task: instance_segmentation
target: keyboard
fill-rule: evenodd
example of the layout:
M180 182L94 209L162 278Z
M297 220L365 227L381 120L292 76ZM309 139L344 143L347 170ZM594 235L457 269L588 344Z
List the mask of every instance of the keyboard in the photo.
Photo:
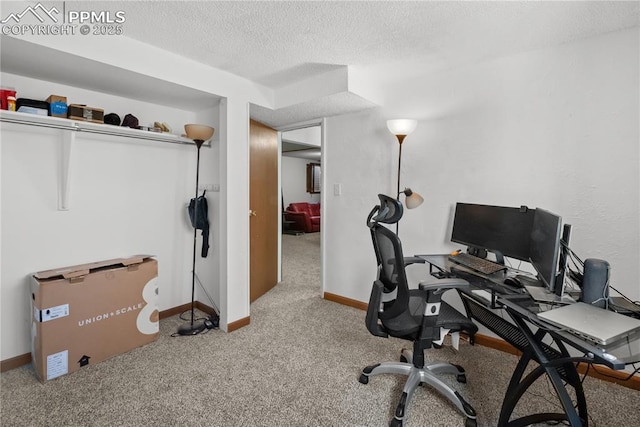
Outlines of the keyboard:
M451 261L487 275L494 273L507 268L504 265L498 264L494 262L468 254L468 253L461 252L457 255L451 255L448 257Z

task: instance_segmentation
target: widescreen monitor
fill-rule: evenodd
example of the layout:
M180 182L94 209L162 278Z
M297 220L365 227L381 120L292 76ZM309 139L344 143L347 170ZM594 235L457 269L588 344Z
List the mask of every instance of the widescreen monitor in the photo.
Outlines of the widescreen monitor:
M529 261L538 273L538 277L546 286L550 291L554 291L556 283L556 277L558 273L558 262L560 250L560 240L562 225L561 217L543 209L537 208L535 211L531 233L529 254L530 252L530 257Z
M485 249L492 252L498 252L505 256L524 261L529 261L530 238L534 216L534 211L525 207L505 207L464 203L457 203L451 237L451 241L473 247Z

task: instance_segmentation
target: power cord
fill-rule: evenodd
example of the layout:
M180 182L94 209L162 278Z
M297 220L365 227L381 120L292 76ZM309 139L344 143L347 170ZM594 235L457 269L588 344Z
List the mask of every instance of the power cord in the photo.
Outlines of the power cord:
M565 277L565 282L572 281L572 287L575 289L581 289L584 276L584 261L569 247L565 241L561 240L562 246L567 249L569 256L568 260L573 266L573 268L567 264L567 273ZM609 289L614 291L626 301L638 307L638 311L630 314L624 313L632 316L640 318L640 301L635 301L626 296L620 291L611 285L608 274L607 279L607 283L604 288L605 292ZM615 304L611 299L611 295L607 296L603 295L604 296L593 303L603 300L606 300L607 307L614 309L614 311L618 311L625 310L625 308Z
M196 331L192 334L187 335L189 336L206 334L209 330L214 328L206 326L208 321L210 319L206 317L194 317L194 322L204 321L205 327L202 331ZM190 322L191 320L190 314L192 313L190 309L179 314L179 319L185 322ZM178 333L179 332L175 332L170 335L172 337L185 336ZM195 314L195 309L194 312Z
M202 290L203 290L210 302L215 312L209 315L208 319L205 319L205 327L208 329L215 329L219 328L219 315L220 311L210 295L200 280L196 272L195 277Z
M208 332L210 330L219 328L219 313L220 311L196 273L194 271L194 276L201 288L207 296L213 307L213 313L205 313L208 315L204 317L194 317L194 322L198 322L202 321L204 325L204 329L201 331L196 331L193 335L203 334ZM179 314L180 321L191 322L191 308ZM178 333L172 333L170 337L182 336Z

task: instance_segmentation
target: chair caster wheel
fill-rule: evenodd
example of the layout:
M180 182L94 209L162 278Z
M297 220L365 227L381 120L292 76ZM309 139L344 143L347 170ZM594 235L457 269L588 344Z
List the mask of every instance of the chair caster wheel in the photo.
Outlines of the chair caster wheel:
M465 371L463 367L459 365L454 365L458 370L459 372L456 377L456 380L460 383L466 384L466 376Z
M390 427L402 427L404 421L393 418L390 423Z
M367 375L361 374L359 378L359 382L363 384L368 384L369 380L369 377Z
M465 422L465 427L477 427L477 420L474 418L467 418Z

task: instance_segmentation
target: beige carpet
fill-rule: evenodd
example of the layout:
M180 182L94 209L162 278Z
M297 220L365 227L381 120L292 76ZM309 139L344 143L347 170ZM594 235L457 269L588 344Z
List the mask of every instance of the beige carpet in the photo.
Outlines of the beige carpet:
M370 336L364 325L365 312L321 299L319 276L319 233L296 236L283 236L284 261L282 282L251 306L251 325L229 334L216 331L193 337L170 337L183 322L176 317L161 321L161 336L157 342L44 384L38 382L31 367L27 366L3 373L1 377L1 425L5 427L40 426L370 426L386 426L392 416L404 379L391 375L372 378L367 386L357 382L361 369L368 364L397 359L405 341ZM495 426L504 392L516 361L514 357L492 349L464 344L458 354L448 348L427 352L427 356L452 361L466 367L468 382L465 386L454 382L461 393L476 409L480 426ZM585 384L592 426L640 426L639 392L587 377ZM464 418L453 406L425 387L421 387L415 394L408 413L408 426L464 426ZM520 413L557 407L547 382L542 382L526 395Z

